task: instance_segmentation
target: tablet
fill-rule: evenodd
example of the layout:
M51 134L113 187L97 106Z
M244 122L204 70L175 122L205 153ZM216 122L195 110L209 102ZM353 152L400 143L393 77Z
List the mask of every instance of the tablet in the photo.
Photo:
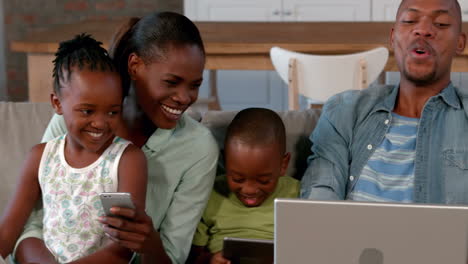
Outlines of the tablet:
M272 264L274 257L274 244L273 240L251 239L243 238L225 237L223 247L223 254L224 258L229 259L232 264Z

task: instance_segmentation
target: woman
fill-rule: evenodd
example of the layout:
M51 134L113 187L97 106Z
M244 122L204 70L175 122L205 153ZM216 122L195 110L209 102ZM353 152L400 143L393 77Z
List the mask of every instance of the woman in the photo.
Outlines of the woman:
M184 263L189 252L193 234L210 193L214 178L218 152L215 141L208 130L185 114L185 110L196 101L201 83L205 59L204 47L198 29L190 20L179 14L168 12L150 14L140 19L133 19L116 36L110 52L119 68L123 81L123 87L128 87L128 95L124 102L124 119L126 125L119 130L118 135L131 141L143 150L148 162L148 182L146 204L146 213L144 208L131 209L117 208L113 213L126 218L105 217L100 220L105 226L106 233L121 245L139 253L142 263ZM16 257L21 262L54 262L52 257L41 240L41 216L34 213L28 226L19 241ZM42 141L49 140L66 132L61 116L53 116ZM106 256L98 252L75 262L84 263L107 261Z

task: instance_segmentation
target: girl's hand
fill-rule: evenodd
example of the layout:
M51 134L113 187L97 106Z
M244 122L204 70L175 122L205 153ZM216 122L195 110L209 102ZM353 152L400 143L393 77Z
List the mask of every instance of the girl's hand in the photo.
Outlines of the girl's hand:
M159 233L154 230L152 219L142 210L117 207L112 207L111 212L118 217L103 216L99 218L99 221L105 225L104 230L107 236L112 240L120 245L140 254L145 254L154 253L155 246L160 241L159 237Z
M211 259L210 264L231 264L231 262L223 257L223 256L221 251L214 254Z

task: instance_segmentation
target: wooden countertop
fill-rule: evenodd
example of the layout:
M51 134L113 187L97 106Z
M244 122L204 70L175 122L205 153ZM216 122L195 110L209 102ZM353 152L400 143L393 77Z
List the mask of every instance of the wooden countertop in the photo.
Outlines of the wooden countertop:
M388 46L389 35L393 22L196 22L206 46L207 53L224 54L234 54L265 53L274 45L299 51L313 51L326 54L333 53L340 53L352 51L360 51L378 46ZM57 49L59 42L71 38L78 33L85 32L92 34L96 39L103 41L106 46L115 31L125 20L114 20L112 21L83 21L75 24L59 26L49 30L31 33L22 40L12 41L10 47L12 51L34 53L54 53ZM464 31L468 31L468 22L463 24ZM464 54L468 54L466 50Z
M196 22L206 46L206 54L239 54L262 53L268 52L271 47L275 45L299 51L314 51L318 53L340 53L352 51L359 51L380 46L387 46L392 23L384 22ZM104 42L106 47L115 30L122 24L124 20L116 20L112 21L85 21L70 25L64 25L45 31L31 33L22 40L12 41L10 47L12 51L34 53L53 53L57 50L59 42L71 38L78 33L85 32L92 34L97 39Z
M269 70L273 69L269 57L269 51L272 46L279 46L286 49L315 54L340 54L358 52L381 46L389 47L389 37L393 22L196 22L204 41L207 57L206 69L220 69ZM21 40L10 42L10 50L18 52L25 52L29 54L52 54L56 52L60 41L71 39L74 35L84 32L90 33L97 39L103 42L105 47L108 47L108 43L115 31L123 24L126 20L114 20L112 21L84 21L69 25L62 25L45 31L32 33ZM453 69L459 71L468 71L467 49L463 54L454 60ZM385 70L396 71L397 67L391 52ZM468 32L468 21L463 24L463 31Z

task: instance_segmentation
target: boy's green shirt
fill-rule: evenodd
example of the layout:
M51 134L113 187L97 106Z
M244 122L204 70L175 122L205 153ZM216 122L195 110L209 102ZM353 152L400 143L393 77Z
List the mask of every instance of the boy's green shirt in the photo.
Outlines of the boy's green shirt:
M223 175L217 177L214 189L211 194L208 204L199 223L192 243L197 246L207 246L210 252L214 253L222 250L224 237L254 238L257 239L268 239L272 240L274 237L274 198L297 198L299 194L299 181L291 177L287 176L280 177L278 184L275 190L261 206L255 207L247 207L237 198L235 194L230 192L227 186L226 177Z

